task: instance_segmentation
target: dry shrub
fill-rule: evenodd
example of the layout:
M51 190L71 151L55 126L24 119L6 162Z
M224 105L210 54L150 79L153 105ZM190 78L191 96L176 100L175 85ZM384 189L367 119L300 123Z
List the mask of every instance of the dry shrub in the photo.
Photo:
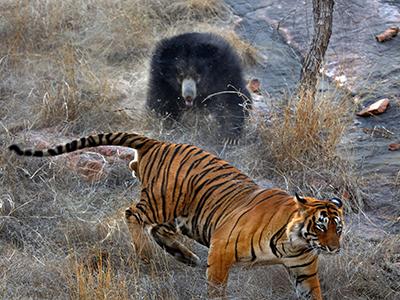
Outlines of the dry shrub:
M289 103L283 110L283 115L277 115L273 116L271 126L264 128L262 137L265 143L270 143L270 148L271 154L276 162L275 166L282 171L286 171L303 169L304 164L310 167L321 164L321 160L325 160L329 164L336 155L336 147L340 141L347 125L343 118L347 113L347 108L343 106L344 102L337 104L333 102L331 98L325 97L321 97L315 101L312 98L299 96L299 99Z
M105 1L97 1L92 7L94 17L93 22L82 39L81 44L84 48L89 49L100 56L106 58L108 63L113 64L128 64L145 56L148 49L154 43L157 31L162 29L163 25L159 17L159 13L152 4L148 5L138 0L133 1L123 0L117 2Z
M258 50L250 43L238 35L235 31L231 30L227 30L222 32L222 36L231 44L238 54L244 66L253 67L261 63L262 59Z
M190 19L194 20L201 21L209 20L216 17L222 18L222 19L227 17L229 13L228 9L224 2L220 0L186 0L184 1L178 1L173 3L169 8L168 12L170 15L174 15L178 18L185 19Z
M126 278L123 276L116 276L110 262L108 256L103 253L100 253L96 256L92 257L90 261L76 262L75 270L76 282L76 290L71 296L76 299L129 299L129 292L127 286Z
M129 56L133 51L137 54L142 54L152 41L152 29L161 23L145 17L152 15L148 5L140 5L142 1L126 1L122 0L117 2L101 1L96 2L75 0L59 1L28 1L20 0L16 2L10 1L4 4L4 28L3 35L7 45L11 45L8 52L17 56L23 53L33 53L54 52L58 47L62 47L66 40L84 48L89 49L98 55L112 55L118 51Z
M344 134L350 122L349 113L351 109L346 95L319 93L315 99L301 94L290 99L288 103L274 109L271 114L271 119L266 123L261 124L259 128L265 161L265 167L273 171L285 180L286 189L295 188L309 192L318 197L325 196L320 194L326 193L350 199L355 208L361 204L360 192L357 179L353 174L352 166L337 153Z
M119 110L120 105L118 101L125 97L115 86L112 80L108 79L106 75L99 72L96 74L89 63L85 60L85 56L77 49L69 45L64 47L62 54L55 61L54 66L60 71L55 79L49 79L42 84L41 93L43 93L42 102L38 109L38 125L42 127L54 126L64 123L69 123L76 131L81 132L93 128L94 123L101 124L103 119L116 125L126 122L128 118L127 114L123 110Z
M132 250L128 253L120 252L122 258L118 262L118 253L119 249L115 247L112 251L106 250L102 247L95 246L84 255L74 252L71 255L71 263L70 268L66 269L65 276L70 288L70 296L75 299L115 299L142 298L144 294L150 299L178 299L178 294L182 291L177 291L174 287L176 283L173 275L177 267L170 267L171 257L160 249L156 244L154 250L152 260L148 263L144 263L134 255L127 259L127 254L131 254Z
M152 43L154 35L152 24L147 26L145 20L147 5L136 5L141 1L101 1L94 4L90 1L67 0L67 1L4 1L4 16L1 20L0 31L4 41L0 46L1 57L0 82L1 99L7 100L7 112L14 112L5 114L5 126L10 127L20 124L24 119L28 123L26 127L35 127L68 126L72 131L95 130L109 130L128 123L128 116L120 107L120 100L127 96L116 88L121 72L110 67L109 63L132 60L143 56Z

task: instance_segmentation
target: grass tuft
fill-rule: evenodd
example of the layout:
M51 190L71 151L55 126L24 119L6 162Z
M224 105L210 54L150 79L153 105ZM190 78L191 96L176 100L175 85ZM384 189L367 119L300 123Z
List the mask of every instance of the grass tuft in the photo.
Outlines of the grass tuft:
M346 198L352 209L362 208L363 201L359 183L352 166L338 153L344 135L350 123L350 113L353 108L348 105L349 101L346 95L323 93L318 94L316 99L310 98L307 93L294 96L285 103L275 105L271 112L270 118L267 123L261 123L258 129L262 141L261 145L267 171L272 170L276 176L284 180L287 189L297 189L314 195L318 197L325 196L324 193Z
M88 261L78 262L75 263L76 290L71 296L76 299L128 299L129 297L128 285L124 276L119 276L115 273L107 254L99 252L98 255L91 257Z
M233 30L225 30L222 35L232 46L236 51L241 59L244 66L249 67L253 67L261 64L262 58L258 49L254 47L251 43L245 40L241 37Z

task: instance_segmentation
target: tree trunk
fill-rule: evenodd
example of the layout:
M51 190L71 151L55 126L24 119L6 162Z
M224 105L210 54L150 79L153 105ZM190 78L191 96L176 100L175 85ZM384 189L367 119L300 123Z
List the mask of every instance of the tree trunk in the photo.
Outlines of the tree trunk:
M332 31L334 0L313 0L313 10L314 30L312 42L309 50L304 60L302 68L300 84L300 96L308 96L314 99L316 92L319 73L325 53L328 47L330 38Z

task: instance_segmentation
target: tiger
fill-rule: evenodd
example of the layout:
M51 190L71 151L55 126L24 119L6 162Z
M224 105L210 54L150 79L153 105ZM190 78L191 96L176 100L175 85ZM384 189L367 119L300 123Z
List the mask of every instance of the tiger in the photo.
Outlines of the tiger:
M318 258L321 253L333 254L339 252L342 229L344 225L343 214L343 202L338 198L320 200L316 198L289 194L280 188L263 188L238 169L222 159L194 145L164 142L134 133L118 132L87 136L46 150L23 150L17 145L11 145L9 149L19 155L42 157L59 155L90 147L109 145L128 147L136 150L137 158L129 164L130 171L141 181L140 198L126 209L125 218L137 253L145 260L151 252L151 239L179 261L191 266L200 265L200 258L181 242L179 238L182 234L209 248L207 262L208 296L213 297L224 296L230 269L237 263L259 264L281 264L286 268L294 281L298 297L306 299L322 299L320 284L318 274ZM143 238L147 234L148 240Z

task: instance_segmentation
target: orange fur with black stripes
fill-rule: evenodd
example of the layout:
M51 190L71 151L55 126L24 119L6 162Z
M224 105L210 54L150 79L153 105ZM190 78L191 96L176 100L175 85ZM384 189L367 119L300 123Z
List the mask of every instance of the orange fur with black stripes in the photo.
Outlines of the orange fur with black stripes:
M318 253L336 253L340 247L340 237L343 223L342 203L339 199L319 200L309 197L292 196L280 189L265 189L256 184L253 180L225 161L193 145L162 142L132 133L110 133L86 137L51 149L43 150L21 150L16 144L9 147L19 155L36 156L52 156L100 145L114 145L135 148L138 153L137 160L130 163L130 168L141 181L141 199L126 210L126 217L137 252L145 258L150 250L145 232L149 231L152 238L168 252L184 263L195 266L199 261L198 257L176 239L179 231L209 248L207 273L210 295L218 295L224 291L228 278L229 269L236 263L258 263L283 264L295 280L297 292L301 298L322 299L318 275Z

